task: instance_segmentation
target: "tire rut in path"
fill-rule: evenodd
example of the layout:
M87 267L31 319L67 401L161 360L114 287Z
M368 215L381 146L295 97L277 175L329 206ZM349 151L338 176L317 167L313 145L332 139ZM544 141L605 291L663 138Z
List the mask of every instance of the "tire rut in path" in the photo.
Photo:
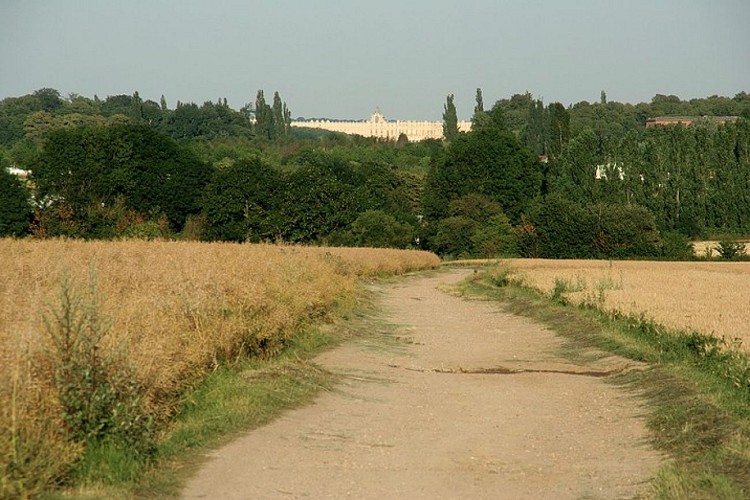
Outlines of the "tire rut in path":
M642 495L663 458L645 444L647 436L639 401L627 391L606 382L606 376L634 368L627 361L609 357L580 367L555 354L563 343L551 332L533 321L503 312L496 303L464 300L439 291L438 287L464 279L468 271L459 270L428 277L409 278L398 284L381 286L384 318L398 326L398 336L410 339L397 346L377 349L365 342L351 342L321 356L317 361L326 368L349 375L337 390L322 395L310 406L289 412L268 426L255 430L214 452L183 492L183 498L556 498L630 498Z

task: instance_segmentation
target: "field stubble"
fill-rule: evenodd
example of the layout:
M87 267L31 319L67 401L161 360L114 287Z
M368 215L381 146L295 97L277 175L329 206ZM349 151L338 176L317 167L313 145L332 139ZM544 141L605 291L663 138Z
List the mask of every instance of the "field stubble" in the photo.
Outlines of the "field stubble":
M438 266L439 258L427 252L388 250L168 242L92 242L57 240L44 241L0 239L0 424L0 497L33 494L60 480L83 452L84 443L71 441L60 416L60 398L51 379L48 352L52 349L50 336L45 331L45 320L51 317L60 300L61 283L67 279L87 302L80 307L95 307L97 316L103 318L107 334L97 348L110 353L123 353L142 393L140 403L155 422L165 422L175 413L181 395L220 363L244 356L272 356L306 323L324 318L341 306L355 302L358 277L395 274Z
M515 259L504 262L511 268L513 279L520 279L527 285L549 295L554 294L556 285L566 300L572 303L590 302L607 311L614 311L637 316L642 315L671 329L692 330L726 339L731 343L737 340L741 341L741 348L750 352L750 331L746 328L750 321L750 262L668 262Z

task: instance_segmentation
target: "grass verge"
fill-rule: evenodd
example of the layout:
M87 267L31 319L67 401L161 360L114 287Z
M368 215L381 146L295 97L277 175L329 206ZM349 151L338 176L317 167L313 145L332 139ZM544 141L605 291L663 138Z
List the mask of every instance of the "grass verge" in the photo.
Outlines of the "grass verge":
M651 483L650 496L654 498L750 498L750 364L747 355L722 344L720 340L694 332L671 331L642 317L603 313L592 304L575 306L542 294L510 279L507 273L497 270L478 273L460 288L462 295L500 300L510 312L538 320L566 338L568 355L594 348L648 364L648 369L634 372L615 378L614 382L642 394L648 403L648 423L653 445L670 456Z

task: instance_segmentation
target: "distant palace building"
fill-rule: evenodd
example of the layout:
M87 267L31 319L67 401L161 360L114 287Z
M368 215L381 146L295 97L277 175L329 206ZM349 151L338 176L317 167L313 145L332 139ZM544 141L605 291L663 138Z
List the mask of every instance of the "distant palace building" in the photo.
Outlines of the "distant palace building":
M648 118L645 123L646 127L677 125L689 126L693 123L703 123L716 123L720 124L728 122L735 122L739 118L736 116L668 116L666 117L660 117Z
M366 121L343 121L315 120L293 121L290 125L297 127L318 128L341 133L371 137L397 140L402 133L412 142L420 141L426 139L441 139L443 135L443 122L437 121L388 121L380 111L376 110L374 114ZM471 121L458 121L458 131L465 132L471 131Z

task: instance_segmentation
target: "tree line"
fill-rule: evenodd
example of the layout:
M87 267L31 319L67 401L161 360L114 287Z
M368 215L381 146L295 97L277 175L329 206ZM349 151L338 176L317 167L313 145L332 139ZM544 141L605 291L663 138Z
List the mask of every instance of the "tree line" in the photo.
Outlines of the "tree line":
M75 96L65 99L44 88L31 95L11 99L11 109L27 103L20 140L11 127L0 130L10 146L0 149L1 166L20 165L32 172L28 186L0 168L0 234L94 238L177 237L237 241L282 241L316 244L426 248L447 256L631 257L684 258L689 254L688 238L750 233L750 134L746 118L733 123L645 128L627 112L597 115L604 121L580 128L584 116L579 109L616 110L603 93L600 103L567 107L522 95L499 100L486 112L479 88L470 133L458 133L452 94L444 105L445 140L410 143L353 137L325 132L290 129L290 112L277 93L270 105L260 90L254 104L234 112L224 100L200 106L181 103L174 109L133 96L116 96L99 102ZM740 94L734 98L709 98L689 104L723 113L747 114L748 96ZM74 103L80 109L92 101L101 113L71 113ZM650 105L624 106L629 109L659 109L666 101L656 97ZM9 121L8 98L0 103L0 116Z

